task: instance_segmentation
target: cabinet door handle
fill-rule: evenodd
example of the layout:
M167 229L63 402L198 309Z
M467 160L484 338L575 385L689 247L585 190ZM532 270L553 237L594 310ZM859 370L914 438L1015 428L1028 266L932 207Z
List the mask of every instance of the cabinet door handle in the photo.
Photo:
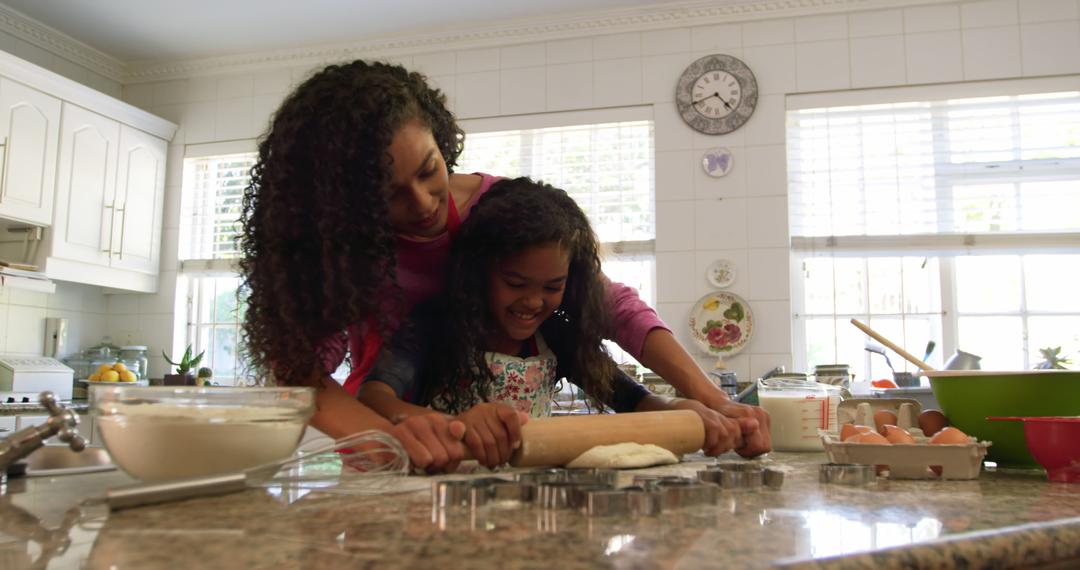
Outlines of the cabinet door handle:
M115 220L115 200L113 203L104 206L104 209L111 210L108 227L109 235L107 248L100 251L109 254L110 258L112 255L113 227L113 223Z
M9 154L8 141L8 137L4 136L0 145L3 150L4 155L2 161L0 164L0 201L6 193L6 182L8 171L8 158Z
M126 233L126 204L125 207L118 208L113 211L118 212L121 214L120 230L121 228L120 242L119 249L116 253L119 260L123 259L124 240Z

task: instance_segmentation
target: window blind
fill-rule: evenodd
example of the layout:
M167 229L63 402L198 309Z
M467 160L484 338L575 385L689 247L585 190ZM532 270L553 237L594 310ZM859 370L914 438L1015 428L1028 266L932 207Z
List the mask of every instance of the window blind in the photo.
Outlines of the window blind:
M545 128L468 133L465 153L459 159L458 172L483 172L508 177L529 176L565 190L575 199L588 216L601 242L651 242L655 237L655 207L652 121L624 121L599 124L588 124ZM624 251L630 252L634 247L625 247Z
M234 259L240 257L238 238L240 230L239 221L243 192L250 182L250 171L257 157L256 153L237 153L231 154L184 159L184 183L181 222L180 259L185 261L185 267L199 265L188 261Z
M886 236L923 236L922 247L932 250L937 245L971 248L987 242L1002 246L1002 238L1038 236L1047 243L1060 242L1076 247L1080 232L1080 126L1080 91L1062 91L1042 93L789 110L787 123L790 224L793 246L798 249L890 241Z

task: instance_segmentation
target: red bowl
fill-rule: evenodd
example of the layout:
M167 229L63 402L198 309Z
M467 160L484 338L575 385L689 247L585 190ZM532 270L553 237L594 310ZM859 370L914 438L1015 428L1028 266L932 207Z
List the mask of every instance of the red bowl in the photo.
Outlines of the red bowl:
M1080 417L987 417L992 421L1022 421L1024 426L1024 435L1030 454L1046 469L1049 481L1062 482L1080 482Z

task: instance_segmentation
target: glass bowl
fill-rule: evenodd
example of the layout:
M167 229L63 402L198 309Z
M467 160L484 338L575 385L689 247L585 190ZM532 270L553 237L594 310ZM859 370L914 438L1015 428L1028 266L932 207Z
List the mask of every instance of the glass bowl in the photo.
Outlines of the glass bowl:
M297 448L308 420L314 411L314 389L307 387L255 388L239 387L149 387L125 385L93 386L92 413L105 446L115 463L130 475L144 481L157 481L234 472L288 458Z

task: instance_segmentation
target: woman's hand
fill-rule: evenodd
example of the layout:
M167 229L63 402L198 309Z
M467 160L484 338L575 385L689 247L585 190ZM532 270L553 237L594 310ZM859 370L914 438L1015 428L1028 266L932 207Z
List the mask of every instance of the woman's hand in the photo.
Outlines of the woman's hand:
M676 398L669 404L671 409L678 409L691 410L699 414L704 424L705 430L705 440L702 450L707 456L716 456L732 450L737 450L744 447L744 441L742 428L737 420L726 416L714 410L695 400Z
M474 459L486 467L491 468L508 462L513 452L521 443L521 426L528 422L528 415L507 405L489 402L476 405L456 417L465 425L464 442Z
M405 417L389 431L404 447L413 466L431 472L453 472L460 462L464 458L465 450L462 439L466 432L465 424L451 417L436 413Z
M772 450L771 443L771 421L768 413L760 407L738 403L733 401L717 389L717 396L703 403L709 408L718 412L727 418L737 421L740 427L742 435L742 445L734 449L739 455L749 458L759 456Z

